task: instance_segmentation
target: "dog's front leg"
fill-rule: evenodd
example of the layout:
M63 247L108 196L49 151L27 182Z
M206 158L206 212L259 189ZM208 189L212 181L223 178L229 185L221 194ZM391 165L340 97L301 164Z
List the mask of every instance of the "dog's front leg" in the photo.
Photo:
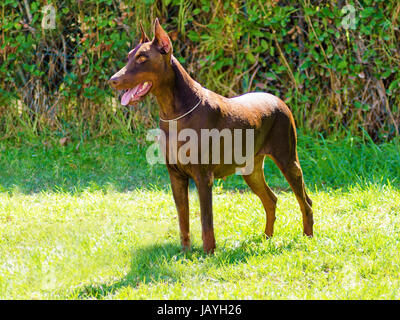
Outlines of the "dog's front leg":
M178 214L180 231L182 248L183 251L190 250L190 244L189 221L189 213L188 190L188 179L180 176L171 171L169 173L170 177L173 195L177 210Z
M206 253L213 253L216 247L213 226L212 198L212 191L213 179L212 174L201 174L194 179L198 190L200 205L201 216L202 230L203 248Z

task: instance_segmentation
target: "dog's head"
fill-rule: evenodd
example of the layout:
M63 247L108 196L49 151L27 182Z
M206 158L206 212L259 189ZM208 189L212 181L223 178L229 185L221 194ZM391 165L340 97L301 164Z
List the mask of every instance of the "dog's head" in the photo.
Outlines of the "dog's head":
M118 90L125 90L121 100L121 105L133 105L140 101L150 92L158 89L162 86L164 81L168 81L168 71L171 64L172 44L168 35L161 26L157 18L154 24L154 38L150 41L143 29L142 25L140 25L141 33L141 38L139 44L127 54L127 64L119 71L110 78L109 83L112 87Z

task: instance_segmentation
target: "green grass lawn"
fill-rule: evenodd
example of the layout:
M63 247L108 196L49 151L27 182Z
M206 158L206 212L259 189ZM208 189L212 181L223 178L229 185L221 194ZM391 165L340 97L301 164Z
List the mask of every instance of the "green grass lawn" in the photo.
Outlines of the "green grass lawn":
M224 181L217 181L214 190L214 214L217 249L212 257L202 253L198 197L192 184L190 193L192 252L181 254L177 217L166 170L162 165L150 167L143 156L145 148L134 141L96 141L70 144L66 147L44 145L39 142L17 146L6 144L0 145L0 299L296 299L400 299L400 148L395 142L377 146L350 138L324 140L301 135L299 139L299 155L310 196L314 204L315 236L311 240L302 236L301 214L293 193L271 161L266 161L265 168L267 180L278 196L277 218L274 237L266 241L262 236L265 224L265 214L257 197L248 191L241 177L233 176Z

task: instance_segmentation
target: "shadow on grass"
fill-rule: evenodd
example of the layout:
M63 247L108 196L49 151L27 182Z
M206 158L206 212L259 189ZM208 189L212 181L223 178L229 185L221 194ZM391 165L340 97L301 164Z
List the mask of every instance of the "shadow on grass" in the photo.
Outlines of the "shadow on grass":
M169 179L166 167L162 164L151 166L146 159L147 146L137 143L140 139L132 137L132 139L111 142L104 140L92 140L82 143L75 141L66 146L57 146L47 147L40 139L34 144L21 145L5 144L0 145L0 192L34 193L39 192L60 192L77 193L87 190L105 190L111 189L121 192L139 188L144 189L156 188L165 190L169 188ZM334 139L326 140L322 138L299 135L298 152L306 184L309 189L316 187L323 189L344 189L355 184L385 184L400 185L400 144L393 142L378 145L362 142L350 136L344 139ZM273 188L289 190L288 184L279 170L271 160L266 160L264 170L267 182ZM221 181L215 183L227 190L247 190L248 188L242 177L233 174L225 182Z
M179 281L185 274L175 268L177 262L184 264L188 264L188 272L196 272L191 269L194 263L199 265L200 269L198 272L204 273L201 268L201 264L211 264L218 268L247 262L248 258L255 256L279 255L285 252L291 251L297 248L295 239L277 247L270 241L266 246L262 246L263 236L256 236L242 242L234 248L219 248L214 256L206 255L201 247L195 246L188 252L182 252L180 245L173 243L156 244L144 247L132 252L131 269L127 275L121 279L111 283L93 284L85 286L78 291L78 298L85 299L102 299L126 287L136 287L143 284L155 284L159 282L169 282L171 283Z
M106 141L99 140L87 141L81 144L77 141L66 146L45 147L42 142L21 146L6 144L0 145L0 192L16 192L28 194L39 192L57 192L78 193L84 191L107 190L111 189L121 192L137 189L169 189L169 179L165 165L161 164L151 166L146 159L147 146L139 145L133 136L132 141L126 140L110 144ZM306 185L311 191L316 186L322 189L344 189L355 184L391 184L398 187L400 181L400 152L399 145L393 142L377 146L371 143L355 143L353 137L340 140L329 140L299 135L299 157L304 174ZM288 184L279 170L271 160L266 160L264 170L267 182L273 189L290 190ZM226 190L247 190L248 188L241 176L233 175L225 181L220 180L215 183Z
M86 286L79 292L78 297L83 299L92 298L100 299L117 291L125 287L135 287L140 283L145 283L156 282L161 280L176 281L177 279L176 275L169 273L166 265L168 261L185 258L185 254L180 251L180 245L169 243L157 244L141 248L132 252L131 270L125 277L112 283L91 285Z

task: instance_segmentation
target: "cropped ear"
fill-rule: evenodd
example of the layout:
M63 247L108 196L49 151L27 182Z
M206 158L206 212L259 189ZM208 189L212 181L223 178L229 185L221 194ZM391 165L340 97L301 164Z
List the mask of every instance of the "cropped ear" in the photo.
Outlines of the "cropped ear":
M142 43L149 42L150 40L146 34L143 27L142 23L140 21L140 26L141 34L140 43Z
M168 35L161 26L159 22L158 18L156 18L154 26L154 36L153 43L162 54L167 54L171 52L172 52L172 46L171 41Z

